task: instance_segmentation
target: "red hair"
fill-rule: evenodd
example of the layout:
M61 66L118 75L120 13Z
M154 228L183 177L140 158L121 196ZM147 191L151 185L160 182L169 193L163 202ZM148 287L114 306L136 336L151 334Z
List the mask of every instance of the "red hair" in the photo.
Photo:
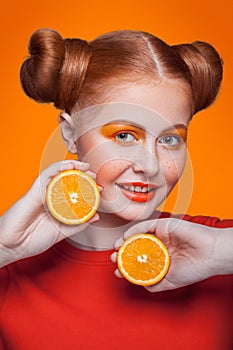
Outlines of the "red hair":
M193 102L194 114L209 106L215 99L218 93L222 78L222 68L223 62L214 47L207 43L198 41L188 44L171 46L149 33L137 31L116 31L104 34L89 42L79 39L63 39L56 31L49 29L41 29L32 34L29 44L30 57L26 59L21 68L20 76L23 89L28 96L39 102L53 102L56 107L70 113L76 104L83 105L92 104L100 98L105 90L109 89L109 84L116 83L125 83L131 81L144 81L149 80L156 83L164 79L171 80L178 80L187 84L191 90Z

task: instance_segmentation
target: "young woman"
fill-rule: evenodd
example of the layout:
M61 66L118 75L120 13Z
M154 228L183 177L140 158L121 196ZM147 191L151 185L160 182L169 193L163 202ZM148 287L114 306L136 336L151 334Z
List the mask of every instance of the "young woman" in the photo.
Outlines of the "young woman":
M178 290L161 293L149 293L145 288L136 286L114 276L115 265L110 259L115 242L128 230L130 235L137 225L146 231L158 226L163 233L174 231L173 245L167 240L172 260L172 271L179 271L181 278L168 273L166 283L174 286L178 279L183 286L216 274L212 266L218 266L217 273L230 273L230 270L219 272L219 264L215 264L215 249L226 233L232 234L233 221L213 218L184 216L178 220L156 210L173 188L181 176L186 161L186 140L188 127L193 115L213 102L218 92L222 77L222 61L215 49L207 43L201 42L171 46L150 34L136 31L117 31L103 35L89 43L79 39L63 39L55 31L44 29L33 33L29 47L30 56L21 67L21 80L23 88L27 95L39 102L53 102L55 106L63 111L59 119L63 136L69 150L74 153L78 153L79 161L67 161L53 164L42 173L25 196L9 209L1 219L0 228L1 269L0 274L1 327L2 347L6 349L97 349L141 348L184 349L232 349L232 295L230 287L230 276L218 276ZM51 178L61 171L74 168L87 172L95 178L101 190L101 205L97 214L87 223L77 226L69 226L59 223L49 215L45 203L45 190ZM197 251L194 239L183 239L183 244L177 244L177 237L196 235L200 239L200 231L211 249ZM191 272L199 277L187 278L186 264L190 261L196 266ZM203 267L200 263L202 256L207 256L209 262Z

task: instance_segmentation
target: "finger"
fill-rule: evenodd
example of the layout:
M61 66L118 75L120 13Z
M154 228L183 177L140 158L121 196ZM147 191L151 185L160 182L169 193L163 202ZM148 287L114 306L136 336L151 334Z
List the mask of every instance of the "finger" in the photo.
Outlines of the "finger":
M98 222L100 219L100 217L98 213L97 213L89 220L88 221L89 225L91 223Z
M73 235L74 237L78 234L83 231L88 227L88 223L84 223L79 225L69 225L57 222L54 222L55 225L57 230L59 231L59 233L57 241L58 242L64 239L71 238L71 240Z
M120 238L115 242L114 247L117 251L124 242L124 240L130 237L135 234L142 233L150 232L154 232L157 222L157 220L147 220L134 225L124 233L123 237Z
M82 162L72 159L68 160L65 160L53 163L45 169L43 170L41 174L49 175L49 176L53 174L53 176L61 172L66 170L70 170L74 169L84 171L88 171L89 167L90 167L89 163Z
M89 224L99 221L99 215L97 214L96 213L93 217L86 222L80 224L74 225L70 225L64 224L63 227L63 233L68 237L72 235L83 231L87 228Z
M126 239L135 234L144 233L150 232L153 233L156 227L158 220L148 220L139 223L133 226L124 233L124 239Z
M100 192L102 192L104 188L102 185L97 184L99 191Z
M85 172L87 173L86 174L93 178L93 180L97 181L96 180L96 173L92 172L94 171L89 170ZM104 188L102 185L98 184L97 185L97 186L99 190L100 193Z
M99 215L97 214L95 214L90 220L84 223L75 225L71 225L63 224L59 223L56 219L52 218L53 222L55 223L57 230L61 231L60 232L60 235L59 240L62 240L66 238L71 238L72 236L84 231L88 226L90 224L95 222L99 220Z
M52 164L48 167L42 171L38 179L39 179L40 186L43 188L46 188L52 178L61 172L66 170L70 170L74 169L84 171L86 172L89 168L89 164L74 160L64 160L66 161L57 162Z
M171 239L171 237L175 235L178 231L180 236L183 230L182 228L185 224L186 223L182 220L178 218L161 218L163 219L159 219L155 228L155 235L160 239L161 239L166 246L169 246Z
M123 243L124 243L124 239L122 237L118 239L114 244L114 249L118 250Z
M145 287L148 291L152 293L165 291L172 290L178 288L178 287L174 285L174 284L170 282L165 278L166 279L164 279L158 283L157 284Z
M113 263L116 263L117 261L117 252L115 252L111 254L110 258Z
M86 175L88 175L94 179L95 181L96 179L96 173L92 172L94 171L89 170L85 172L88 174Z
M37 189L36 193L34 194L38 196L38 189L40 192L41 196L43 203L45 199L46 190L48 185L54 176L55 176L61 172L66 170L70 170L74 169L79 170L86 172L89 168L89 164L74 160L64 160L66 161L57 162L52 164L44 170L42 171L40 175L34 183L32 187L33 189Z
M61 171L68 170L77 169L75 170L80 170L86 172L87 172L90 166L89 163L79 161L75 160L64 160L66 161L62 161L62 169Z
M123 278L123 277L119 270L117 268L114 272L115 276L119 278Z

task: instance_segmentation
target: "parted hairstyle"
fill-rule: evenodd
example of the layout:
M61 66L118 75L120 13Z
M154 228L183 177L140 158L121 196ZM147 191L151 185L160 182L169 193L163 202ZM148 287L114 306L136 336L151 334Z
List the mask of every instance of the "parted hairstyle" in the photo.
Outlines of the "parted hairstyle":
M22 86L26 94L38 102L47 103L53 102L55 107L70 113L76 105L87 105L99 99L105 90L109 89L110 84L143 81L148 81L157 83L163 80L178 80L190 86L192 96L193 114L209 106L215 99L218 93L222 78L222 69L223 63L221 58L213 46L206 42L196 41L189 44L183 44L170 46L160 39L151 34L145 32L129 30L122 30L106 33L89 42L78 38L70 39L63 39L60 34L51 29L40 29L33 33L30 39L28 48L30 56L25 60L21 67L20 76Z

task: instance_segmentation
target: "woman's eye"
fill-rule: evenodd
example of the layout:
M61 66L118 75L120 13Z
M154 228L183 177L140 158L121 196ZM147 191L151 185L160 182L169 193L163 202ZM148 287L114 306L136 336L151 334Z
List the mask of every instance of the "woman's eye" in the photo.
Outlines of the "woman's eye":
M136 141L136 140L135 136L131 133L126 132L123 132L119 133L115 135L115 139L119 142L129 143L135 141Z
M169 135L167 136L162 137L157 141L160 143L165 145L166 146L176 146L180 144L182 140L181 139L179 136Z

